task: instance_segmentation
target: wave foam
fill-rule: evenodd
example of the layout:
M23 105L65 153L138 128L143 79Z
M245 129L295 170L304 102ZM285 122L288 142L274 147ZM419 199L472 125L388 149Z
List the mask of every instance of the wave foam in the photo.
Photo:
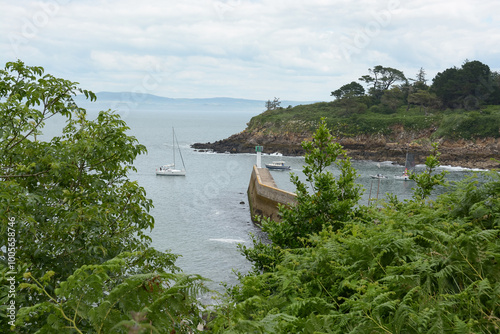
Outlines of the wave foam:
M246 241L241 239L219 238L212 238L214 239L209 239L209 241L213 241L227 243L243 243Z

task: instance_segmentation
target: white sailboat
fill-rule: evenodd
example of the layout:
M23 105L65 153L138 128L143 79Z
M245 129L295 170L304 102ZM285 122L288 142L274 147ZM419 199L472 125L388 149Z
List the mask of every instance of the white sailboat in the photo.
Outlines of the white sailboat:
M394 179L399 180L408 181L410 180L408 172L408 171L405 167L405 170L402 175L396 175L395 174Z
M173 154L173 163L160 166L159 169L156 169L156 175L167 176L185 176L186 172L184 162L175 133L174 128L172 128L173 138L172 144ZM176 168L175 153L175 149L176 143L183 166L183 169Z
M406 153L405 169L402 175L396 175L395 174L394 179L398 180L409 181L410 179L408 172L411 171L413 172L415 167L414 155L410 153Z

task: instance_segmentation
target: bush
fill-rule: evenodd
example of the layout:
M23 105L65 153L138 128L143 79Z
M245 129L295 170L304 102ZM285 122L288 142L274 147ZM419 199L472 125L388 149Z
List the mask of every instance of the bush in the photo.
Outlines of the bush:
M478 112L468 112L470 113L453 114L445 116L440 127L436 132L435 136L453 139L468 139L489 137L500 138L500 114L486 114L484 115Z

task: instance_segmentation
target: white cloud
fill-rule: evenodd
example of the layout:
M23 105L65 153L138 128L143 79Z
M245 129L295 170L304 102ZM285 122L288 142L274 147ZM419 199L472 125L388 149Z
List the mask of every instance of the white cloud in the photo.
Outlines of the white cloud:
M423 66L430 77L451 66L459 66L466 58L482 60L494 70L500 70L500 23L496 15L500 8L495 1L437 1L423 0L408 2L393 0L382 1L312 0L239 0L137 1L97 0L88 1L48 0L38 1L23 0L15 2L2 1L0 46L2 63L19 58L31 65L44 66L46 72L80 82L83 87L96 91L122 91L137 88L152 75L163 80L161 85L147 85L151 93L171 97L196 97L225 96L262 99L278 96L282 99L315 100L329 100L331 91L367 73L368 68L379 64L403 70L410 78Z

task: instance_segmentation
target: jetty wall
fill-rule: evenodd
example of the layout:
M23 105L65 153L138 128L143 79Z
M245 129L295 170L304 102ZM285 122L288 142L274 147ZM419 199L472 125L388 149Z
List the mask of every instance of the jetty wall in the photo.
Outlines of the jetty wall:
M252 221L256 222L254 216L261 216L268 217L276 221L282 220L278 213L278 204L288 205L296 203L296 194L283 190L278 188L271 174L267 168L258 168L254 164L250 180L249 186L247 191Z

